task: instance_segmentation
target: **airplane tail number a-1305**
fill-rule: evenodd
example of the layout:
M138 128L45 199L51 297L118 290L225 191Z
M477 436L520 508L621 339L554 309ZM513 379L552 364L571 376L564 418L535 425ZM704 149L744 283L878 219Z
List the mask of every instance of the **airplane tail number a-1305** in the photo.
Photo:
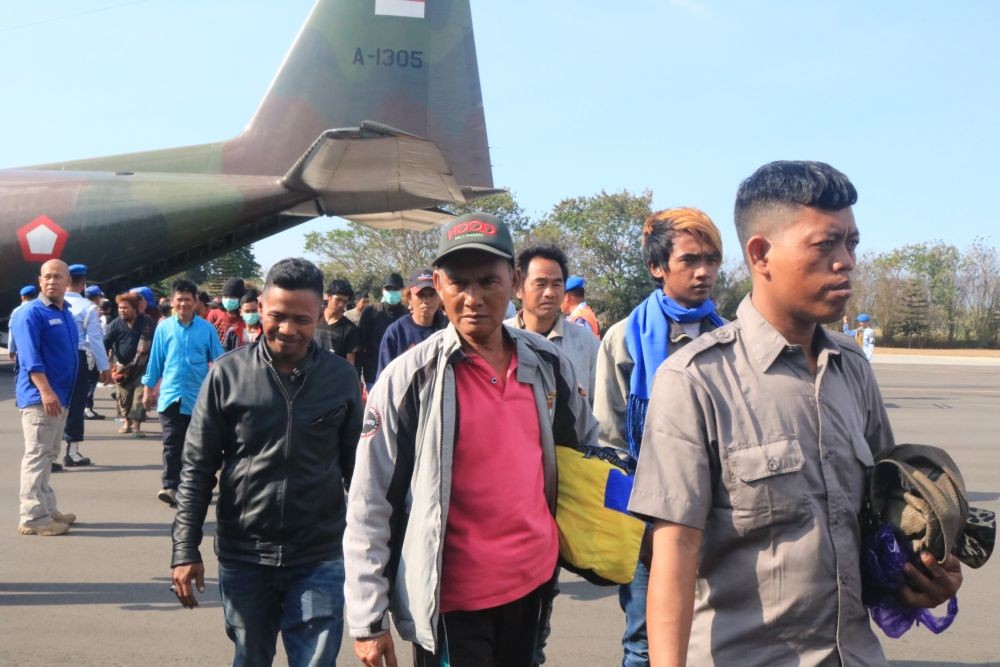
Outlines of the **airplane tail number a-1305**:
M373 227L428 229L448 218L438 207L500 192L493 185L469 3L465 0L318 0L246 129L233 139L214 143L0 170L0 318L6 318L22 285L36 282L40 263L53 258L89 265L91 280L112 291L155 281L320 215L338 215Z

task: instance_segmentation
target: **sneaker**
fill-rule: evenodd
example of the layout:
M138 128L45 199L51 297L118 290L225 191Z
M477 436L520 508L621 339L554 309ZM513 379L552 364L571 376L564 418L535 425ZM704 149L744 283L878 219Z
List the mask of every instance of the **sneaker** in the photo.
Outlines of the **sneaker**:
M67 467L74 467L91 465L91 459L82 455L79 451L75 451L67 454L63 458L63 465Z
M52 473L61 472L65 469L63 467L60 463L54 462L51 465L51 471Z
M51 516L53 521L58 523L62 523L67 525L71 525L75 523L77 518L75 514L71 513L62 513L57 511L53 511Z
M23 535L55 536L62 535L68 532L70 528L69 524L55 521L49 517L19 524L18 528L18 532Z
M176 508L177 506L176 497L177 493L175 489L164 488L159 491L157 495L157 498L171 507Z
M87 420L104 420L106 417L97 413L91 408L85 408L84 413L84 418Z

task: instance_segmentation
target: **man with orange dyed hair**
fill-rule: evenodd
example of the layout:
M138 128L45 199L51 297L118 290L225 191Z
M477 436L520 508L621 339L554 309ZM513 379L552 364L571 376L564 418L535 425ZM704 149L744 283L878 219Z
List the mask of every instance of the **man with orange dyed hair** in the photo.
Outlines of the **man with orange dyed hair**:
M696 208L673 208L654 213L644 222L642 240L643 259L656 289L623 320L611 326L604 337L598 356L594 412L600 423L600 444L626 449L637 459L655 370L667 357L698 336L724 324L710 298L722 259L722 246L719 230L706 214ZM646 631L646 591L649 574L647 555L651 550L648 530L633 582L620 587L620 604L626 616L626 629L623 638L623 667L649 665Z

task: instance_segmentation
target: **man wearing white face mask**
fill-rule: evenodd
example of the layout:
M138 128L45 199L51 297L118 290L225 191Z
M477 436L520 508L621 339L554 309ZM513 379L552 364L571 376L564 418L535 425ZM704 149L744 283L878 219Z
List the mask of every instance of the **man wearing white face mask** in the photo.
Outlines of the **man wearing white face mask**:
M239 301L239 310L243 326L241 332L234 326L230 327L227 331L223 341L223 347L227 352L254 342L258 339L262 331L260 320L258 300L260 295L256 289L250 287Z
M406 305L402 303L403 279L399 273L390 273L383 286L381 302L363 310L359 323L362 345L358 364L361 368L363 380L369 390L374 383L377 375L380 345L386 331L390 325L408 312Z
M246 288L244 280L236 277L230 277L224 284L222 290L221 309L209 311L205 317L215 328L218 334L220 342L224 342L229 328L235 328L241 337L244 325L240 310L240 301L246 293Z

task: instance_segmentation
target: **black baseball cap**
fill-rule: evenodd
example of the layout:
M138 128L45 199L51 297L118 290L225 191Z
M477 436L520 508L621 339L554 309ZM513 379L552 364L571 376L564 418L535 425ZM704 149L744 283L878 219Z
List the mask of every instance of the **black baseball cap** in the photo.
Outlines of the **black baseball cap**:
M417 288L422 289L426 287L433 287L433 271L429 268L419 268L408 276L407 287L408 289Z
M404 288L403 280L400 274L393 272L388 275L383 285L383 290L387 289L390 290L400 291Z
M497 216L482 212L473 212L459 217L445 224L441 229L441 234L437 256L434 261L436 267L444 257L454 252L462 250L481 250L513 261L514 246L509 229Z

